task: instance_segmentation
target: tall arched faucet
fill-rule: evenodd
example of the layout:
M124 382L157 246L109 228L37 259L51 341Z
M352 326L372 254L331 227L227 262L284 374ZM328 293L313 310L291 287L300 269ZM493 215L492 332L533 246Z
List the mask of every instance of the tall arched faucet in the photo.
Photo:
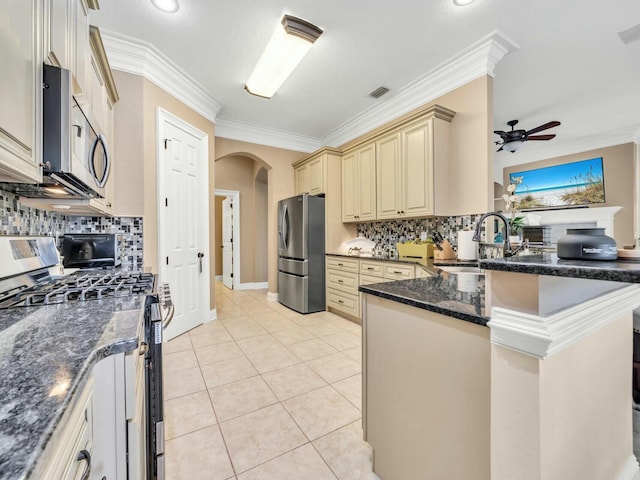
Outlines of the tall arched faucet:
M490 212L482 215L478 221L473 238L472 237L473 241L480 242L481 239L480 234L482 225L485 219L491 216L494 216L499 218L503 221L505 226L504 245L504 249L503 253L504 257L509 257L514 255L520 250L521 246L514 250L512 250L511 244L509 240L509 221L502 213L498 212Z

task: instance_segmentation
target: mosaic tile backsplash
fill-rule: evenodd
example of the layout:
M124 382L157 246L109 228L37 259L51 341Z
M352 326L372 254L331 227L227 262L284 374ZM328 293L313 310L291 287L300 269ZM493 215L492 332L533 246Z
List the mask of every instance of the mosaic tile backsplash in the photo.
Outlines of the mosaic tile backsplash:
M22 205L17 196L9 192L0 190L0 235L50 235L58 238L64 233L122 233L124 237L125 249L122 267L128 269L134 269L141 268L143 264L143 222L141 217L100 217L66 216L56 212L50 212Z
M426 232L430 236L437 231L455 247L457 247L457 230L472 230L482 214L460 216L419 218L381 222L362 223L357 225L357 234L375 242L377 247L382 250L384 255L396 256L396 243L410 241L420 237L421 232Z

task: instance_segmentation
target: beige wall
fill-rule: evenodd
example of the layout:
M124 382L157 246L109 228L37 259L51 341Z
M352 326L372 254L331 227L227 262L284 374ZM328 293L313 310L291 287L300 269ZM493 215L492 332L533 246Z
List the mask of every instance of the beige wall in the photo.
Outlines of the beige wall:
M594 206L620 206L624 208L615 216L614 231L614 237L619 246L633 243L634 235L634 180L635 176L634 157L634 144L630 143L621 145L588 151L586 152L508 167L503 170L504 185L508 184L510 174L517 171L573 162L602 156L603 162L606 203Z
M491 479L502 480L576 479L587 480L614 479L632 453L631 390L632 360L632 320L629 312L593 334L544 360L532 357L498 345L491 345Z
M256 234L255 239L255 283L261 283L268 282L268 174L265 168L256 164L255 166L257 170L255 178L254 201L255 230Z
M144 192L143 188L144 168L144 149L143 145L144 127L142 114L143 108L143 77L128 74L118 71L113 71L113 76L116 83L121 100L114 105L114 156L116 164L114 171L115 184L117 191L114 200L114 210L116 216L135 216L142 217L144 213Z
M304 153L229 139L221 138L216 138L216 158L221 159L228 156L246 156L264 164L268 174L268 211L267 215L268 221L267 227L268 259L268 272L269 292L275 293L277 289L277 202L281 199L294 195L294 183L292 163L306 155Z
M116 105L114 124L116 125L116 153L117 157L116 180L118 184L117 191L116 210L119 215L130 215L143 216L144 221L143 230L144 267L151 269L154 273L158 273L157 178L157 147L159 143L156 138L156 110L159 106L208 135L209 171L209 184L214 185L215 132L214 124L151 82L139 76L116 71L114 75L121 99ZM211 208L209 227L209 252L213 251L214 235L213 208ZM210 309L215 305L214 280L210 281ZM210 263L210 276L214 275L214 258L211 254ZM214 190L210 189L210 204L213 203Z
M253 283L255 279L255 257L256 225L254 211L254 160L250 158L241 156L229 156L215 162L216 174L215 189L235 190L239 192L240 214L240 239L234 238L234 242L240 241L240 283Z
M222 267L222 203L226 197L222 196L215 196L214 215L215 232L214 237L214 248L215 276L221 276L223 272Z

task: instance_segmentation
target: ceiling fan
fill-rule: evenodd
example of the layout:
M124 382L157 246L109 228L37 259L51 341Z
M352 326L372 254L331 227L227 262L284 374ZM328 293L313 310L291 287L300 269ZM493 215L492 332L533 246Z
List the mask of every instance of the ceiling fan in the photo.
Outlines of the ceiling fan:
M496 141L495 144L500 146L497 152L504 150L514 153L525 141L532 140L551 140L556 136L555 134L533 135L538 132L561 125L560 121L552 121L539 126L527 131L522 129L514 130L514 126L518 124L518 120L512 120L506 123L511 127L511 131L495 131L493 132L501 137L501 141Z

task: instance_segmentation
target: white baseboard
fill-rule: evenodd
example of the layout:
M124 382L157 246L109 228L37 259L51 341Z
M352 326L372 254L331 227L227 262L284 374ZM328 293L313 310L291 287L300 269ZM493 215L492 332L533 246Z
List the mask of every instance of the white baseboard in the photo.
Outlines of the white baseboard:
M276 292L267 292L267 299L268 301L277 302L278 300L278 293Z
M216 275L215 277L215 281L221 281L223 280L223 276L221 275Z
M617 480L640 480L640 467L636 458L633 454L627 460L621 470L616 479Z
M242 283L236 288L239 290L255 290L268 288L268 282L258 282L256 283Z
M209 322L216 320L218 318L217 315L217 309L215 308L211 310L210 309L210 313L208 321Z

